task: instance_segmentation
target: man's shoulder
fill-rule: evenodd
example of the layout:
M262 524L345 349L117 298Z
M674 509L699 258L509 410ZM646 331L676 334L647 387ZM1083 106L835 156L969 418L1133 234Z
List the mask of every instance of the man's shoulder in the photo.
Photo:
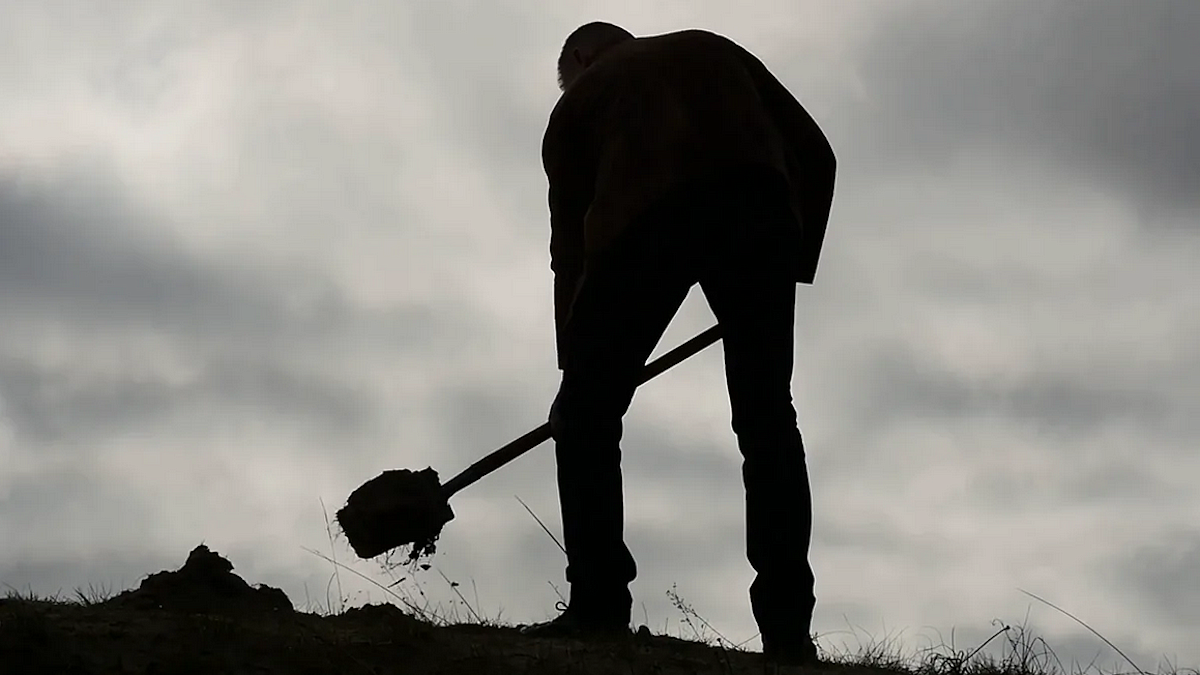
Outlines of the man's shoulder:
M612 55L614 61L643 57L652 58L656 55L692 52L715 53L735 53L741 49L737 44L727 37L711 31L702 29L686 29L665 33L638 37L614 48Z
M732 40L721 34L705 29L691 28L637 38L637 41L646 43L669 44L706 45L719 46L736 46Z
M639 82L652 78L705 68L702 64L725 63L718 69L728 71L727 65L741 71L745 65L745 50L729 38L709 30L692 28L654 35L642 36L616 46L604 59L581 75L574 85L561 94L549 115L544 143L550 137L560 134L580 116L586 116L599 100L605 99L609 92L620 89L632 78ZM665 69L656 68L646 69L639 66L654 62L677 64ZM681 69L677 66L681 63L691 64Z

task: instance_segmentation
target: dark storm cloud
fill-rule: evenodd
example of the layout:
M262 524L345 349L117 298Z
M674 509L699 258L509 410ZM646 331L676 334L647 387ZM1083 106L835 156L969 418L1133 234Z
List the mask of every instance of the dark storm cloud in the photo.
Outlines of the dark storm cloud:
M121 185L108 179L103 167L76 170L56 180L33 184L0 178L0 317L49 319L67 322L79 329L112 327L143 328L171 334L178 339L219 342L228 350L251 352L257 348L318 343L340 349L364 339L386 347L433 343L468 334L469 319L446 310L457 305L445 298L430 298L427 303L362 310L354 306L342 290L324 271L314 268L283 268L258 260L252 245L231 258L198 255L170 236L161 217L129 202Z
M475 162L487 168L486 181L498 191L498 205L509 210L532 241L546 237L545 178L541 168L540 147L546 121L559 94L555 71L557 52L569 29L550 12L526 5L502 3L473 4L469 3L420 2L411 4L412 21L421 28L411 36L432 78L447 146L469 154Z
M1095 370L1087 373L1056 372L1046 369L1007 377L979 378L940 367L915 349L895 345L876 351L862 373L858 415L880 429L899 419L933 421L952 419L997 417L1009 420L1015 427L1066 438L1078 438L1115 424L1130 424L1154 437L1167 436L1176 440L1192 438L1198 431L1193 413L1194 397L1178 397L1160 384L1132 381L1127 374L1097 357ZM1177 381L1200 381L1200 374L1176 372ZM1113 370L1104 372L1106 364Z
M251 250L234 261L200 257L166 235L163 223L126 201L119 186L102 178L103 171L80 171L62 180L38 184L0 181L0 323L63 326L100 351L120 343L125 335L151 334L165 339L179 350L189 375L184 381L142 368L98 378L86 372L87 348L81 346L70 363L51 367L30 358L39 345L16 341L0 342L0 396L21 438L40 441L87 438L169 421L182 411L219 410L280 416L296 423L347 434L361 432L375 420L375 401L354 385L352 377L336 375L338 359L352 359L363 349L406 350L418 344L452 346L472 335L454 313L418 305L359 311L321 272L256 266Z
M66 318L83 325L141 325L189 334L270 334L291 328L317 332L346 319L347 310L327 281L314 275L280 278L222 261L205 261L191 254L157 228L152 216L124 201L120 186L104 180L100 172L79 174L53 184L23 184L12 180L0 182L0 292L3 296L0 312L11 317L26 314ZM289 312L279 296L292 291L306 292L315 298L307 312Z
M1057 460L1061 457L1058 452L1043 458L1043 472L1053 472L1057 479L1050 485L1030 480L1028 475L1019 470L982 472L973 478L970 486L973 499L977 504L989 505L1015 515L1019 513L1028 514L1067 503L1076 504L1108 505L1116 501L1146 499L1149 494L1162 499L1187 498L1184 487L1170 484L1167 478L1151 469L1139 464L1141 444L1127 448L1126 456L1109 458L1097 466L1073 466L1063 469ZM1013 469L1023 466L1028 458L1010 458Z
M1139 593L1155 612L1165 615L1169 621L1178 625L1200 627L1200 532L1181 531L1170 540L1158 545L1146 546L1133 551L1118 567L1120 581Z
M1066 162L1076 171L1107 181L1130 194L1142 208L1192 209L1200 205L1200 136L1195 127L1200 115L1200 54L1200 4L1190 0L1060 2L991 0L971 3L923 3L888 13L868 40L861 61L862 91L868 113L858 131L868 135L876 162L882 153L911 158L940 165L959 152L984 152L1015 148L1052 162Z
M245 410L259 417L277 417L291 425L314 427L317 432L353 435L366 431L376 419L374 402L349 385L263 361L214 360L204 364L195 380L179 383L130 372L119 377L83 378L75 368L41 366L0 354L0 395L19 441L50 442L69 440L94 440L123 432L144 430L169 421L185 412L196 414L216 409L235 416Z

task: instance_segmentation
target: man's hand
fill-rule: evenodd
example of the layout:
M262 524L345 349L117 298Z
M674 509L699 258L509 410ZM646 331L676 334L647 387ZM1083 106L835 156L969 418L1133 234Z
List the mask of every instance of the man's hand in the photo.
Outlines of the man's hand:
M562 418L561 411L563 390L560 386L559 391L551 405L548 418L548 422L550 426L551 438L557 441L562 436L564 422Z

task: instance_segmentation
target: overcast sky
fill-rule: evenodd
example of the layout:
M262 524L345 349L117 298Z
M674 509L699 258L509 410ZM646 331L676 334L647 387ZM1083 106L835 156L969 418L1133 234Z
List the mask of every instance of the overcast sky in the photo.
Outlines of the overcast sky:
M556 384L541 132L558 94L553 66L564 36L584 21L611 20L642 36L697 26L729 36L759 56L822 123L839 157L839 184L816 285L799 287L794 388L815 492L816 629L828 646L892 637L915 649L954 635L960 649L991 635L993 619L1030 623L1063 657L1115 668L1115 657L1081 627L1018 592L1026 588L1074 612L1146 666L1200 666L1200 275L1200 4L1192 0L751 2L517 2L8 2L0 8L0 548L0 584L47 593L93 584L126 589L150 572L176 567L201 540L230 558L247 581L281 586L298 605L324 600L330 565L301 548L329 549L320 500L333 512L356 486L385 469L435 467L445 480L484 454L544 421ZM628 415L625 448L627 536L641 569L634 587L637 620L677 634L681 617L665 594L673 586L716 628L736 642L752 637L739 458L730 429L719 347L712 348L643 388ZM560 530L549 443L459 494L434 564L465 588L476 585L483 614L515 622L551 617L565 560L513 495ZM701 295L694 291L658 348L663 352L713 322ZM387 599L366 581L342 575L354 603ZM432 570L419 583L436 602L455 597ZM378 562L359 561L354 568L385 581Z

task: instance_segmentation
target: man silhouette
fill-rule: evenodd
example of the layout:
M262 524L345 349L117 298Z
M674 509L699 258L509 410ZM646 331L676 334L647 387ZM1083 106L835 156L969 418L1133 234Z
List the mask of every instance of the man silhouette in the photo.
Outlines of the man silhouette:
M791 394L796 283L812 284L834 193L835 157L815 121L755 56L720 35L694 29L639 39L614 24L595 22L581 26L566 39L558 64L561 96L549 119L541 150L548 179L557 353L563 381L550 411L571 603L557 619L523 629L530 636L628 632L636 565L623 540L623 502L620 457L621 421L631 402L639 372L693 284L699 284L721 328L733 430L743 457L748 559L757 574L749 593L766 655L777 660L812 664L817 654L809 633L815 598L808 549L811 536L811 501L804 451Z

